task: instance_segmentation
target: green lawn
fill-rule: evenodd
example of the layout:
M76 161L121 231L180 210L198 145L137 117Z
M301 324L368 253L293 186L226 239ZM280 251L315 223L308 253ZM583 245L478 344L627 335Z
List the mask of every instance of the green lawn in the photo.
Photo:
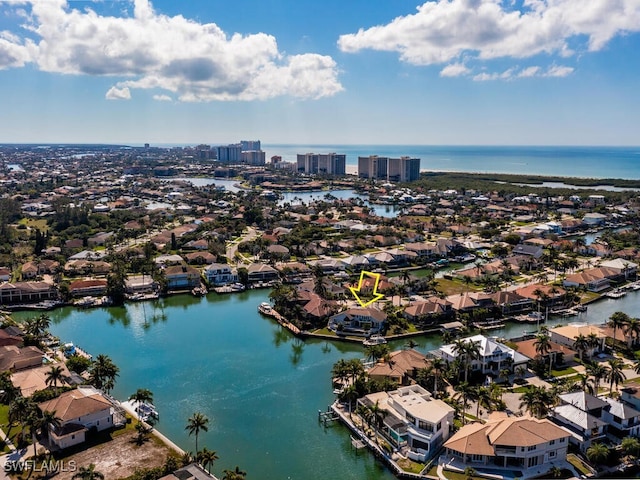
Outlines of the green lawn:
M578 457L574 454L567 454L567 460L571 465L575 467L578 472L583 475L591 475L591 471L585 463Z
M419 474L425 466L424 464L413 461L409 459L400 459L397 463L404 471L412 473Z
M556 377L573 374L577 373L577 372L574 368L568 367L568 368L561 370L552 370L551 373L552 376Z

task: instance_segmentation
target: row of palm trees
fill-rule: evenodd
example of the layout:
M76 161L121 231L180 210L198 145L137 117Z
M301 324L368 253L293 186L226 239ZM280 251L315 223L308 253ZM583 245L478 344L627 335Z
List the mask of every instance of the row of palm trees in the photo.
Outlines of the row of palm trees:
M620 330L628 337L627 346L630 347L640 339L640 319L632 317L625 313L626 312L616 311L608 319L607 325L613 329L613 336L614 338L612 347L615 350L617 346L616 335L617 331Z

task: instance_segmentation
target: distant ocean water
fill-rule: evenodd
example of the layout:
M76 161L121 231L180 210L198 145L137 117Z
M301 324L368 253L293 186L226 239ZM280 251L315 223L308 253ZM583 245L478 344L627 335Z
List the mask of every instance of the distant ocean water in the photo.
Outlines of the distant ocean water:
M508 146L430 146L408 145L312 145L268 144L262 143L262 149L266 152L267 162L273 155L279 155L286 161L296 161L296 154L311 153L335 153L346 154L347 167L356 167L358 157L373 155L393 157L408 156L421 159L421 170L434 171L548 175L570 177L640 179L640 147Z

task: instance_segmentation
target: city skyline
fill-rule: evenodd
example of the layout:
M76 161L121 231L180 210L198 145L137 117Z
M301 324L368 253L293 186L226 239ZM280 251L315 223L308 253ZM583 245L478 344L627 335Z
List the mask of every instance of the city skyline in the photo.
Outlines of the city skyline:
M118 1L0 0L0 100L5 114L0 117L0 143L79 143L226 144L241 138L260 138L264 143L319 144L504 145L639 145L634 126L640 121L640 99L636 93L640 67L636 52L640 46L640 0L592 0L586 5L576 0L468 0L348 2L333 0L311 5L287 0L220 2Z

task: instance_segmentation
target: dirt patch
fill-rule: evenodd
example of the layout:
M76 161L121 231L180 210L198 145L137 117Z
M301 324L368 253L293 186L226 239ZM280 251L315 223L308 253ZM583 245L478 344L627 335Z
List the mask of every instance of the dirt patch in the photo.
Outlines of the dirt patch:
M76 471L62 471L67 469L72 470L71 466L75 464L76 468L87 467L92 463L96 466L95 470L103 474L106 479L123 479L132 475L137 468L148 467L155 467L163 465L167 455L175 452L153 435L150 435L147 441L142 445L136 445L133 440L136 435L135 429L129 429L118 432L108 441L101 443L86 450L75 453L60 459L61 464L65 466L54 478L58 480L71 480Z

